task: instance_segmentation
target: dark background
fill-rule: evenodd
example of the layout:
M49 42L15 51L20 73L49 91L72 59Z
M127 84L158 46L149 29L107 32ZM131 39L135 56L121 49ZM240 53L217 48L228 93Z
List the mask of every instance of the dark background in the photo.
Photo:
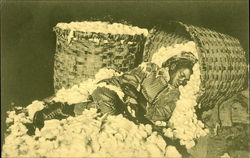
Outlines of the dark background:
M55 34L51 29L59 22L66 22L87 20L91 18L100 18L109 15L116 21L123 19L134 25L145 28L150 28L156 24L162 24L170 20L177 20L186 23L206 27L235 37L239 39L248 56L248 52L249 32L248 27L249 23L248 16L248 0L236 1L154 1L144 1L138 2L134 1L111 1L107 2L95 1L41 1L3 1L1 23L1 111L2 121L4 121L5 112L11 102L15 103L15 105L22 106L30 104L34 100L43 98L53 94L53 57L55 50Z

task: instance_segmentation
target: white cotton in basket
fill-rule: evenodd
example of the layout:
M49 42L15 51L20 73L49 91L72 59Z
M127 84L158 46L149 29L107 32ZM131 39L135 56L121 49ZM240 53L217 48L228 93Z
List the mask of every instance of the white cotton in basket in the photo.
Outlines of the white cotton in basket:
M131 35L142 34L145 36L149 35L148 34L148 30L146 29L138 28L140 27L126 25L119 23L115 23L111 24L106 22L96 21L84 21L82 22L77 22L63 23L59 23L55 26L63 29L65 29L73 31L91 32L102 33L109 34L107 33L116 34L126 34Z

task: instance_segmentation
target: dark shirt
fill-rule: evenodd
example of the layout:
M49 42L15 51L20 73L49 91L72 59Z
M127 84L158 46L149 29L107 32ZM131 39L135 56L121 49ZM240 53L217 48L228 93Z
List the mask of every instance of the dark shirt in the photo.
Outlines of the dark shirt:
M166 121L170 118L175 107L176 102L179 98L180 94L178 88L175 88L168 83L166 78L162 74L161 70L156 64L152 63L145 63L145 66L140 66L136 68L129 72L125 73L121 76L117 76L107 79L100 81L115 86L120 87L125 95L125 97L121 100L115 92L107 88L103 87L99 87L93 92L92 96L95 102L98 103L99 107L102 111L106 113L117 114L123 110L125 106L134 105L130 107L136 111L140 114L153 121ZM129 101L134 100L132 103ZM122 104L125 103L126 105Z

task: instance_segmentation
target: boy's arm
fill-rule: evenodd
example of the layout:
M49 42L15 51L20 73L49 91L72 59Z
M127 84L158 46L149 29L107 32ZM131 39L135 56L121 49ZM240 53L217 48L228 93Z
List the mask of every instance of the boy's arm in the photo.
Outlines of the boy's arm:
M157 70L158 68L158 66L157 65L153 63L147 62L148 63L143 63L136 68L127 73L124 73L122 76L122 83L128 83L132 85L140 91L141 87L141 85L144 79L152 72Z
M116 76L106 79L100 81L97 83L107 83L108 85L112 85L121 88L122 90L126 95L135 99L139 98L142 96L138 96L140 91L141 91L141 86L143 81L152 71L156 71L158 67L157 66L156 64L146 62L148 63L143 63L129 72L125 72L124 74L120 76Z

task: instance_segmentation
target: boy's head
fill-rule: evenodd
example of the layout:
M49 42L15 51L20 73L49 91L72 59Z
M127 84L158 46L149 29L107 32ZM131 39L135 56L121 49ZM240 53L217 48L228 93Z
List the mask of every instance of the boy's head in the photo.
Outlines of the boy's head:
M180 57L173 57L168 60L162 64L162 67L168 67L169 71L169 74L170 78L169 83L175 87L178 88L180 85L185 86L189 80L191 75L192 75L193 71L192 69L194 64L197 60L193 56L191 53L187 52L183 52Z

